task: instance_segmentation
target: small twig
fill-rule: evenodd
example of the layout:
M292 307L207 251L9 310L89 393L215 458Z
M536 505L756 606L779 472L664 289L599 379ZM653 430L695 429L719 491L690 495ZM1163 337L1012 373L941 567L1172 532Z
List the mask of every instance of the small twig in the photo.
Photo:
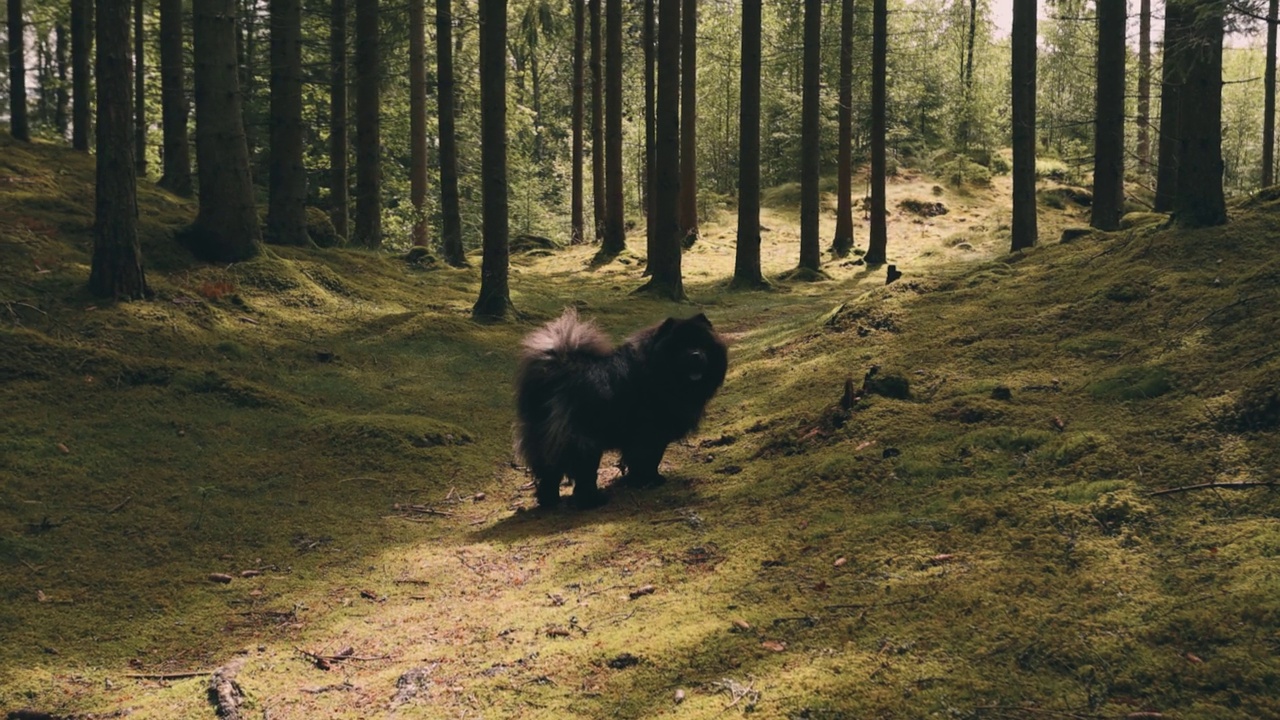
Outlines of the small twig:
M399 578L397 579L393 579L393 584L401 584L424 585L429 585L430 581L421 579L403 578Z
M466 559L463 555L459 553L456 556L464 567L465 567L478 575L485 576L484 572L480 569L468 563Z
M325 655L309 652L299 647L295 646L296 650L305 656L317 662L324 662L329 663L347 661L368 661L385 660L390 659L390 655L376 656L368 656L346 655Z
M1169 488L1149 492L1147 496L1157 496L1204 489L1245 489L1255 487L1275 487L1280 486L1280 481L1239 481L1235 482L1214 482Z
M37 566L19 558L19 562L29 569L33 573L39 575L44 566Z
M165 673L128 673L123 676L132 679L144 679L163 680L182 679L207 676L213 674L216 670L202 670L198 671L181 671Z
M125 499L113 506L107 510L107 514L113 514L121 509L131 501L133 496L127 496Z

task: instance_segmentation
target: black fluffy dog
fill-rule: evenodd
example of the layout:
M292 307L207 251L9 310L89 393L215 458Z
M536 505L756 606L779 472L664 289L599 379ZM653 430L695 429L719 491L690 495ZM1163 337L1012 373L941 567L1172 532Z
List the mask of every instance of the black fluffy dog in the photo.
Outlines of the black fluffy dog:
M536 478L538 505L547 509L558 504L561 479L566 475L574 482L573 499L577 506L587 508L604 502L597 488L597 472L604 450L620 450L630 481L660 483L659 465L668 444L695 430L707 404L722 384L727 368L727 348L704 314L683 320L671 318L636 333L616 348L593 323L579 319L575 310L567 308L562 316L526 337L517 377L518 451Z

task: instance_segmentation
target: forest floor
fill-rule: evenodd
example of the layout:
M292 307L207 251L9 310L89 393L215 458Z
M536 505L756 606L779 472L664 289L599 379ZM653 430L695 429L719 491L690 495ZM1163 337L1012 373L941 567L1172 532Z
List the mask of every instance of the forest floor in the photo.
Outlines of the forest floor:
M927 220L893 210L888 249L906 277L891 285L849 260L826 263L831 280L731 294L733 223L711 224L684 258L690 305L637 298L638 256L589 271L590 247L514 255L511 287L519 321L482 326L469 320L479 270L419 267L387 253L273 248L256 261L217 267L191 263L168 239L193 208L144 185L141 222L154 300L110 305L87 297L92 172L87 159L64 149L0 146L0 711L28 708L60 717L213 718L208 672L234 665L248 718L720 717L749 713L768 718L1280 718L1280 497L1268 486L1280 477L1280 245L1280 206L1270 195L1233 208L1231 226L1191 233L1153 224L1058 244L1056 228L1080 223L1080 210L1043 210L1042 247L1007 256L1007 185L960 196L916 177L893 184L890 199L942 200L949 214ZM730 373L699 434L668 452L663 487L614 489L600 510L539 512L511 455L511 380L519 337L571 303L618 337L667 316L705 312L730 342ZM792 268L797 250L792 212L766 211L765 270L772 276ZM880 368L852 413L837 407L848 378L858 387L873 365ZM1152 494L1210 482L1228 486Z

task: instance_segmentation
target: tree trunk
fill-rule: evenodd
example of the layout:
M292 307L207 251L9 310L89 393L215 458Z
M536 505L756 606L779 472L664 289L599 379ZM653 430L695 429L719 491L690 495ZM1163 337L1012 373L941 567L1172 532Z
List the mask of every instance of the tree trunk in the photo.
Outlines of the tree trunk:
M685 246L691 245L698 235L697 182L697 23L698 16L697 0L682 0L681 69L682 74L680 131L681 135L679 217Z
M737 288L757 288L764 285L760 259L760 137L762 0L742 0L742 27L739 176L738 191L738 220L734 275L732 285Z
M353 241L368 248L378 248L381 244L381 187L380 98L379 0L356 0L355 55L356 109L356 202Z
M1011 89L1013 162L1012 175L1013 187L1012 248L1014 252L1034 246L1038 240L1035 176L1036 61L1037 17L1037 0L1014 0L1011 37L1012 85Z
M65 25L58 23L55 28L55 51L56 67L58 80L56 92L54 121L60 137L65 140L68 128L68 103L69 99L68 86L67 33Z
M590 20L590 56L589 63L592 80L592 126L591 130L593 177L593 208L594 240L601 243L604 237L606 216L605 207L605 160L604 107L604 82L602 60L603 45L601 27L601 0L588 0Z
M146 177L147 157L147 129L146 118L145 63L144 0L134 0L134 31L133 35L134 45L134 105L136 116L134 127L135 136L134 147L137 176Z
M188 235L192 251L203 260L234 263L257 255L261 236L251 180L236 62L236 0L199 0L193 11L195 109L197 126L196 145L199 187L199 212Z
M409 0L409 35L410 125L411 165L410 170L411 200L414 210L414 220L412 230L412 241L414 246L426 246L428 242L428 220L426 208L427 190L427 143L426 116L427 86L425 62L425 0Z
M159 35L163 136L163 173L158 185L182 196L190 196L192 192L188 127L188 103L184 89L183 0L160 0L160 31Z
M240 60L241 88L242 94L241 108L244 115L243 124L245 128L246 141L252 166L252 159L257 153L259 142L257 129L250 114L256 106L256 78L257 40L258 0L244 0L244 10L241 16L242 39L238 49Z
M1168 212L1172 210L1177 189L1179 170L1179 126L1182 107L1182 93L1185 82L1187 59L1192 52L1187 35L1187 10L1181 3L1170 0L1165 3L1165 16L1161 76L1161 98L1157 169L1157 182L1153 208L1158 212Z
M348 9L346 0L331 0L330 13L330 123L329 133L330 187L330 217L337 235L345 239L349 236L348 105L347 21Z
M581 244L585 238L584 202L584 140L583 136L584 112L584 102L585 8L582 0L572 0L574 28L572 112L571 208L571 244Z
M1224 224L1227 220L1223 186L1223 162L1221 154L1221 101L1225 0L1197 0L1191 11L1189 33L1193 51L1188 59L1184 97L1195 99L1195 112L1180 112L1178 131L1178 178L1173 211L1175 222L1182 227L1204 227Z
M885 190L887 164L886 159L886 112L887 0L873 0L872 96L871 143L871 210L869 248L865 260L868 265L884 264L887 259L887 220Z
M645 158L643 172L643 202L646 224L646 247L653 242L653 200L655 171L654 164L654 156L656 124L655 117L655 17L655 0L643 0L642 44L645 67L644 71L645 115Z
M97 137L94 245L89 288L93 294L102 297L141 299L149 295L144 272L137 230L137 206L135 168L132 145L129 40L130 6L128 0L100 0L96 31L98 44L96 61L98 130Z
M452 25L451 0L436 0L438 111L438 125L440 149L441 224L441 241L445 261L455 267L465 267L467 263L462 242L458 187L458 166L455 127L455 87L452 57Z
M621 0L606 0L606 51L605 165L605 224L600 253L605 256L613 256L625 250L625 234L623 204L624 197L622 163L622 23Z
M1125 61L1127 53L1125 38L1127 24L1125 0L1098 0L1096 17L1098 38L1098 49L1096 59L1096 80L1094 178L1094 196L1091 208L1091 226L1104 231L1118 230L1124 202L1124 171Z
M800 247L799 268L816 272L820 269L819 215L820 211L819 179L820 171L820 96L821 22L822 0L805 0L804 7L803 75L802 88L802 140L800 178L801 182Z
M26 76L23 9L21 0L7 0L8 22L8 44L9 66L10 131L13 138L22 141L30 141L29 133L26 94Z
M71 20L72 106L72 144L74 149L86 152L89 150L90 120L90 64L91 40L90 19L92 6L90 0L71 0Z
M1264 84L1264 115L1261 183L1264 188L1274 184L1274 166L1276 86L1277 25L1279 0L1269 0L1266 60Z
M678 214L679 182L680 9L680 0L658 0L658 28L656 105L655 174L653 229L654 239L649 251L650 280L639 291L674 300L684 299L681 265L681 231Z
M506 130L507 0L479 0L481 112L481 181L483 200L483 253L480 294L473 308L473 317L480 319L501 319L506 316L510 303L509 295L507 140Z
M1139 37L1139 51L1137 117L1137 149L1139 172L1144 178L1150 174L1151 153L1150 144L1150 79L1152 62L1150 45L1151 27L1151 0L1140 0Z
M270 7L270 157L269 202L267 218L267 239L273 243L287 245L305 245L309 243L306 218L307 176L304 161L302 107L301 0L270 0Z
M853 0L841 0L840 80L839 97L838 182L837 216L835 232L831 249L837 257L846 257L854 246L854 233L852 213L851 149L852 141L852 68L853 46Z

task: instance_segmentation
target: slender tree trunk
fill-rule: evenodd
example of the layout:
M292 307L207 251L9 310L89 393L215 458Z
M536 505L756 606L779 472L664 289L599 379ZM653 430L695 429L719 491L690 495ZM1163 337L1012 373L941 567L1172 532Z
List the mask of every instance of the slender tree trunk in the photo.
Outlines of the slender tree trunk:
M331 0L330 11L330 123L329 133L330 187L330 218L334 225L336 234L345 239L349 236L348 103L347 21L348 9L346 0Z
M761 269L760 252L760 137L762 0L742 0L742 53L740 115L740 137L738 199L738 223L733 286L739 288L756 288L764 285Z
M594 238L597 243L604 240L606 216L605 205L606 192L605 185L604 80L602 63L603 45L601 27L601 0L588 0L588 5L590 20L590 56L589 63L592 81L592 123L591 134L593 173L593 210Z
M438 110L439 118L441 209L442 218L441 239L444 258L451 266L464 267L467 263L462 242L458 186L457 144L455 130L455 87L452 57L452 25L451 0L436 0Z
M639 291L674 300L684 299L681 265L681 231L678 214L679 182L680 9L680 0L658 0L658 27L656 113L654 216L654 240L649 250L650 280Z
M13 138L22 141L29 141L28 114L26 96L26 75L23 8L21 0L7 0L8 26L9 82L10 114L10 131Z
M655 112L655 0L643 0L642 44L645 67L644 71L645 115L645 159L643 171L643 204L646 222L646 248L653 240L653 200L655 171L654 164L655 133L656 129Z
M245 113L243 123L245 127L246 141L252 165L259 146L258 131L253 118L250 114L256 105L257 88L256 83L257 38L258 0L244 0L244 10L242 16L242 43L239 47L241 67L242 112Z
M91 40L90 19L92 6L90 0L71 0L71 20L72 104L72 144L74 149L87 152L89 148L90 122L90 66Z
M1139 171L1144 178L1150 174L1151 153L1150 142L1150 81L1152 61L1150 44L1151 28L1151 0L1140 0L1139 37L1139 51L1137 117L1137 150Z
M820 213L819 179L820 169L820 117L819 96L821 45L822 0L804 0L804 16L802 120L802 142L800 176L801 181L800 248L799 268L816 272L820 269L819 217Z
M852 212L852 159L851 155L852 135L852 68L853 46L853 0L841 0L841 29L839 111L837 221L831 250L839 257L846 257L854 246L854 232Z
M137 173L138 177L145 177L147 164L147 137L145 75L145 40L144 23L145 11L144 0L134 0L134 31L133 35L134 47L134 105L136 116L134 125L135 137L134 145Z
M1172 210L1177 190L1179 171L1179 126L1182 107L1182 95L1186 77L1187 58L1192 53L1187 35L1187 12L1182 4L1173 0L1165 2L1165 15L1161 75L1161 96L1157 170L1157 180L1154 208L1157 212L1168 212Z
M68 107L69 97L67 47L67 33L65 25L58 23L55 28L55 56L58 81L56 92L54 121L60 137L65 140L68 129Z
M501 319L506 316L510 303L509 294L507 140L506 128L507 0L479 0L481 109L481 182L483 198L483 255L480 292L472 314L476 319Z
M234 262L247 259L257 254L262 236L254 200L236 64L236 0L201 0L194 5L193 17L195 110L197 127L196 144L199 187L199 211L188 236L190 247L197 256L209 261Z
M379 0L356 0L355 54L356 98L356 202L353 241L368 248L379 248L382 242L381 222L380 61L379 36Z
M1098 50L1096 60L1096 75L1094 195L1091 211L1091 226L1104 231L1118 230L1124 199L1124 164L1125 58L1127 54L1125 39L1127 21L1125 0L1098 0L1096 17L1098 38Z
M887 0L873 0L872 96L871 143L871 210L869 248L865 260L868 265L884 264L887 259L887 219L885 190L886 176L886 118L887 30Z
M89 288L93 294L102 297L141 299L149 294L146 282L137 230L137 210L135 164L132 156L129 27L130 6L127 0L101 0L96 31L98 45L96 58L98 130L97 138L94 246Z
M571 204L571 244L579 244L585 241L584 202L584 139L583 135L584 113L584 103L585 7L582 0L572 0L574 27L572 118Z
M307 175L303 160L301 17L301 0L270 0L270 54L271 60L270 91L270 157L269 202L267 218L267 239L275 244L304 245L309 243L306 219Z
M192 193L190 155L188 135L188 103L184 87L183 0L160 0L160 35L159 40L163 134L163 174L158 184L179 195L189 197Z
M624 196L622 162L622 25L621 0L606 0L606 25L605 142L605 226L600 253L604 256L613 256L625 250L625 232L623 206Z
M682 35L681 70L682 74L680 131L681 135L679 216L685 247L691 245L698 235L697 180L697 24L698 19L697 0L682 0Z
M1038 239L1035 176L1036 60L1037 18L1037 0L1014 0L1013 7L1011 39L1012 67L1012 130L1013 160L1012 177L1013 185L1012 252L1033 247Z
M411 164L410 171L411 199L414 209L414 221L412 231L412 241L415 246L426 246L428 242L428 221L426 209L427 189L427 151L426 118L427 86L425 60L425 0L409 0L409 55Z
M1274 168L1276 92L1276 66L1278 9L1280 0L1269 0L1266 61L1264 84L1264 110L1261 184L1264 188L1274 184Z
M1178 179L1173 208L1174 218L1178 225L1185 227L1204 227L1224 224L1227 220L1223 184L1223 163L1221 153L1221 101L1225 0L1196 0L1188 27L1194 50L1188 59L1184 97L1194 99L1196 112L1180 112L1178 129L1179 149Z

